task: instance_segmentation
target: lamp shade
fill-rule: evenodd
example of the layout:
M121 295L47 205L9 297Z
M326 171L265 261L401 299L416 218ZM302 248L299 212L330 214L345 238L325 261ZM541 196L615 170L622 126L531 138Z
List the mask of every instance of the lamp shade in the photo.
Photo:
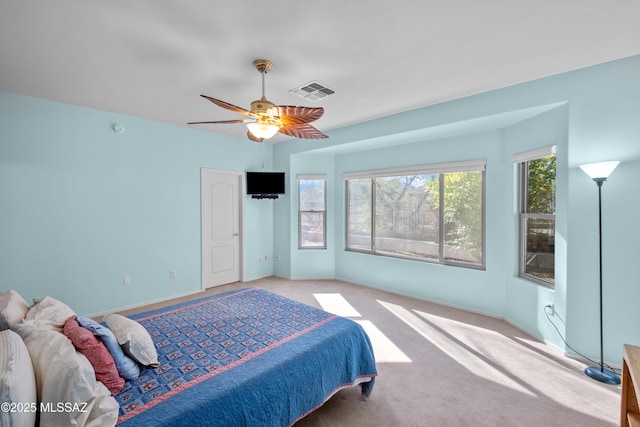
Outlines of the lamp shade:
M279 128L278 126L268 123L258 121L254 122L246 123L246 126L249 130L256 138L267 139L271 138L278 132Z
M621 162L617 161L606 161L604 162L592 163L578 166L587 174L593 179L600 178L608 178L608 177L618 165Z

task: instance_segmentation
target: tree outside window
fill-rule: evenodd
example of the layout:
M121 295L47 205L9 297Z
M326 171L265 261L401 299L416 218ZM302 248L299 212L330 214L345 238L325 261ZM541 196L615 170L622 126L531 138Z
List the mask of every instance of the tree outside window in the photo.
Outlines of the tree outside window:
M555 154L547 157L520 162L520 262L519 275L523 277L548 286L553 287L555 276L555 209L556 159Z
M477 169L438 173L436 168L426 167L428 173L400 174L367 178L347 179L347 249L384 255L484 268L484 166ZM450 169L451 165L441 165L446 169Z

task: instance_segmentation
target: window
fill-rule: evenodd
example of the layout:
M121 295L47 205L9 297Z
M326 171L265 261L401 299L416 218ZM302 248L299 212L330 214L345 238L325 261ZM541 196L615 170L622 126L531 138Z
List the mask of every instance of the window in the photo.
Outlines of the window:
M372 179L353 179L348 181L348 211L347 215L348 219L347 224L348 229L347 234L347 247L358 250L371 251L372 247Z
M484 162L475 161L410 168L346 174L347 214L346 249L350 250L449 264L454 264L484 268Z
M550 287L554 287L555 269L555 197L556 167L555 146L513 156L518 161L519 182L519 276Z
M326 248L326 211L325 206L326 202L325 187L326 177L323 175L298 175L299 191L299 248Z

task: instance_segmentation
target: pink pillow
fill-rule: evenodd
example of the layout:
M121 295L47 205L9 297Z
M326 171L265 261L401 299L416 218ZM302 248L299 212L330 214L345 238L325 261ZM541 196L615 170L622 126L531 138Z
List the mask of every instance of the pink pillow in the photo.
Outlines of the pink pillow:
M71 316L64 324L63 332L71 341L77 350L86 357L94 368L96 379L103 383L109 390L114 396L124 388L124 379L119 376L115 363L113 358L104 345L92 332L80 326L76 319L76 316Z

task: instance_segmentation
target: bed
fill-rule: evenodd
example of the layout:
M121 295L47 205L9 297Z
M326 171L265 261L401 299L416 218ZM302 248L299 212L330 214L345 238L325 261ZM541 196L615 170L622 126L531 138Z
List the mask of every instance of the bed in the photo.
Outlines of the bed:
M118 426L148 426L290 426L320 406L337 391L346 387L359 386L365 398L372 392L376 371L375 360L369 339L359 324L352 321L258 288L245 288L131 316L149 332L157 349L159 367L143 369L138 379L126 383L124 389L115 396L119 406Z

